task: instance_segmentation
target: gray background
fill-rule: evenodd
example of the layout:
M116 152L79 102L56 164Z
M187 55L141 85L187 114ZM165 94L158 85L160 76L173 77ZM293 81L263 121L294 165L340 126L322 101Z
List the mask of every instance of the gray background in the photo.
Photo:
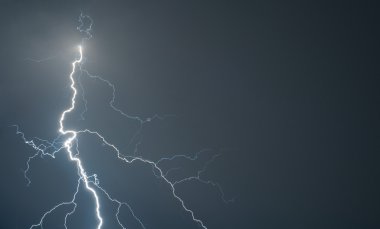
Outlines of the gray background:
M52 139L57 135L57 119L71 96L67 76L81 36L76 30L78 14L82 11L94 19L93 39L85 47L89 71L113 82L118 90L117 105L128 113L145 117L155 114L176 114L173 118L151 123L144 128L140 154L153 160L176 153L191 153L207 147L222 155L209 168L206 177L217 181L223 186L227 198L237 197L234 204L224 204L215 189L193 183L180 187L179 192L209 228L379 228L379 111L379 5L366 1L357 4L350 1L93 1L2 1L0 5L0 105L1 184L0 207L0 228L27 228L38 221L42 213L60 201L69 199L76 183L74 168L62 152L55 160L46 157L32 162L31 177L32 185L27 187L22 171L32 150L24 144L9 125L18 123L28 136ZM102 182L112 194L131 203L148 228L197 228L167 194L167 187L150 175L150 169L137 166L124 166L114 159L112 152L98 145L97 139L84 137L82 146L85 165L89 171L98 173ZM89 107L85 122L74 115L66 125L98 128L127 154L131 149L126 143L133 133L135 124L118 116L106 106L111 92L103 84L84 80ZM71 228L90 228L94 226L91 202L81 191L79 213L70 219ZM63 228L63 209L47 219L45 228ZM138 228L125 211L123 219L130 228ZM26 59L54 57L44 62L36 63ZM104 204L106 214L112 214L111 205ZM116 228L110 220L105 228Z

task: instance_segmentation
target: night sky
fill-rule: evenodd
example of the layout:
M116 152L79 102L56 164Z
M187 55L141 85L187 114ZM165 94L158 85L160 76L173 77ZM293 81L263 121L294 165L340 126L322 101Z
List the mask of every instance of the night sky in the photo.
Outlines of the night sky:
M0 169L0 229L27 228L39 221L43 213L61 201L71 200L77 178L75 167L62 150L55 159L47 157L32 160L29 175L32 182L29 188L23 173L28 158L35 151L24 143L12 125L17 123L28 138L38 137L52 141L57 136L59 114L68 106L72 94L68 78L73 60L78 57L77 48L83 36L77 29L79 16L82 11L94 20L92 38L84 47L87 70L108 80L116 86L116 105L129 114L145 118L156 114L169 117L145 124L140 135L139 155L154 161L177 154L191 155L203 149L210 149L194 164L178 161L173 167L182 167L173 174L173 178L194 173L210 155L221 154L204 172L204 178L220 183L227 199L234 199L233 203L224 203L217 188L190 181L178 187L178 193L209 229L293 229L380 228L380 72L379 68L380 38L379 18L380 5L369 1L260 1L152 0L34 1L0 0L0 144L1 148ZM167 185L153 176L152 169L141 163L126 165L117 160L114 153L93 136L82 136L80 140L81 157L88 172L97 174L101 182L113 196L128 202L148 229L181 229L200 228L170 195ZM99 81L83 78L82 82L88 102L88 111L82 121L83 101L78 101L78 109L67 120L66 125L71 128L90 128L99 130L126 154L133 154L135 141L129 142L139 126L117 114L107 105L113 91ZM68 228L81 229L94 228L96 224L93 202L85 190L81 189L78 195L78 210L69 220ZM63 207L47 218L43 228L63 228L64 216L71 208ZM118 228L114 221L114 206L102 198L105 221L104 229ZM128 228L140 228L125 208L120 217Z

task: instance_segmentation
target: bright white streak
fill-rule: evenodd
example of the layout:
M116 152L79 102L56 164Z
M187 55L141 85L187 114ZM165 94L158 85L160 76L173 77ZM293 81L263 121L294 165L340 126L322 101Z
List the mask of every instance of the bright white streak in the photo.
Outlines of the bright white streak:
M77 206L76 197L82 180L86 188L93 195L95 202L96 209L95 209L98 222L97 229L101 229L103 224L103 219L100 213L100 207L99 198L96 190L103 194L111 201L118 204L117 211L115 217L120 227L124 229L126 228L119 219L120 208L124 205L128 208L134 218L140 225L144 229L146 228L142 221L137 217L129 204L113 198L99 185L99 181L95 174L88 176L79 157L78 144L78 135L83 133L90 134L95 134L106 145L112 148L117 154L117 158L129 164L139 161L151 166L154 174L157 178L161 178L170 188L172 194L175 199L180 202L182 209L191 215L192 220L204 229L207 229L202 220L198 219L190 209L186 206L184 201L176 192L175 185L189 181L198 181L204 184L211 185L217 188L224 202L227 203L232 201L225 200L223 191L218 183L208 180L203 180L200 176L206 169L209 164L213 162L218 155L214 155L195 176L191 176L177 181L172 181L168 179L167 174L175 168L171 168L164 173L163 169L159 165L163 160L171 161L178 158L181 158L192 161L197 160L199 155L204 149L192 157L184 155L175 155L169 158L162 158L155 162L136 155L137 148L141 141L137 142L134 151L134 156L126 156L121 153L117 147L103 137L99 132L86 129L82 130L72 130L63 128L66 115L76 109L76 102L78 90L83 92L84 88L79 81L75 81L75 73L79 71L88 77L94 79L99 80L107 84L112 90L112 99L108 102L111 108L123 116L130 119L136 120L140 125L131 142L142 131L142 125L155 119L161 119L165 118L157 115L144 119L137 116L132 116L125 113L114 105L116 94L115 86L109 81L98 76L91 75L86 69L82 69L83 59L82 46L78 46L79 52L79 57L72 62L72 70L69 76L71 82L70 87L73 93L71 99L71 103L70 107L63 111L59 119L59 130L60 136L55 139L52 143L42 139L36 138L40 143L25 139L24 133L20 131L17 125L13 125L17 128L16 134L20 134L25 143L31 146L37 151L34 155L29 157L27 161L27 167L24 174L29 186L31 181L27 175L30 167L30 162L39 155L43 156L48 155L55 159L55 154L62 149L66 149L70 160L76 163L79 178L77 184L76 191L71 201L67 202L61 202L43 214L38 224L34 224L30 228L38 227L43 228L43 222L46 217L60 207L66 205L74 205L73 209L65 215L64 227L67 229L67 223L68 217L74 214ZM90 28L85 30L78 28L81 32L85 32L89 37L83 39L88 40L91 36L90 32L92 23L92 19L87 16L91 22ZM61 137L65 137L69 137L64 142L60 142ZM81 14L80 19L81 24L83 25L82 18L86 17ZM87 112L86 101L83 94L84 104ZM48 150L54 150L50 154ZM57 143L62 145L56 146ZM77 84L80 88L76 88Z
M75 106L75 102L77 91L75 85L74 75L76 70L76 66L82 62L83 57L82 50L82 46L79 46L79 51L80 57L72 63L72 71L69 76L71 82L70 86L73 92L71 100L71 106L62 113L59 122L60 126L59 131L62 135L72 134L64 143L64 146L68 153L69 157L71 161L75 161L77 166L79 170L80 175L84 182L87 190L92 193L95 200L96 206L96 214L99 222L96 229L102 228L103 220L100 214L100 209L99 198L96 192L89 184L88 178L82 164L81 160L73 155L72 148L72 143L77 137L77 131L73 130L64 130L64 122L66 114L74 110Z

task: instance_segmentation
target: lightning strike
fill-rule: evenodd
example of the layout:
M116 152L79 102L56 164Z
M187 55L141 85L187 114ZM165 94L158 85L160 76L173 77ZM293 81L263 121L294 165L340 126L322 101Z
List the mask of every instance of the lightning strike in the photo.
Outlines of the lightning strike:
M87 111L87 101L84 94L84 88L80 81L75 76L77 72L94 80L98 80L104 83L112 89L112 96L109 102L110 107L116 112L128 119L134 120L140 125L130 141L130 145L141 132L143 125L156 119L161 120L171 115L160 116L156 115L148 118L144 118L127 114L115 105L116 93L115 86L109 81L99 76L91 75L87 70L83 68L83 46L84 42L92 37L91 31L93 22L90 17L81 13L79 19L80 24L77 28L80 32L86 35L82 40L82 44L78 46L78 52L79 56L71 63L72 69L68 77L70 82L70 88L72 93L70 106L62 112L59 118L59 136L52 141L36 138L28 140L18 126L14 125L16 128L16 134L20 135L25 144L31 146L35 153L27 159L24 175L28 186L31 184L31 179L27 176L30 169L30 162L39 156L48 156L55 158L56 153L64 150L67 154L70 161L76 165L78 178L74 193L71 200L59 203L44 213L38 222L30 226L30 229L39 227L43 228L44 220L57 209L63 206L72 206L71 210L65 214L63 226L67 229L67 223L70 217L75 213L77 206L76 198L79 191L80 186L83 185L87 191L93 198L97 223L96 229L102 229L104 220L101 211L102 209L99 194L104 195L111 202L117 205L115 216L117 222L121 228L125 229L127 227L119 220L120 209L125 206L142 229L146 229L142 219L136 215L131 206L126 202L121 201L113 197L102 187L96 174L87 174L80 157L80 153L78 147L78 136L84 134L96 136L104 145L112 149L118 159L128 164L136 162L141 162L151 167L154 176L163 181L168 187L174 199L179 202L182 209L187 212L195 224L204 229L207 229L205 223L197 217L193 210L190 209L185 202L176 191L176 186L182 183L190 181L196 181L206 185L211 185L220 193L222 200L226 203L233 201L225 199L225 195L219 183L202 178L202 174L206 171L207 167L220 155L218 154L212 156L195 175L186 177L179 180L173 180L169 179L168 174L180 168L176 167L169 168L165 171L160 165L165 161L173 162L175 160L180 160L195 161L199 159L199 155L211 150L206 149L202 150L191 156L181 154L153 161L138 155L138 147L141 143L141 140L137 141L133 154L129 155L122 154L118 148L97 131L86 129L74 130L76 129L66 129L65 124L66 116L77 108L77 104L78 90L82 95L82 99L84 103L84 109L81 115L82 119ZM85 26L85 19L89 22L89 26Z

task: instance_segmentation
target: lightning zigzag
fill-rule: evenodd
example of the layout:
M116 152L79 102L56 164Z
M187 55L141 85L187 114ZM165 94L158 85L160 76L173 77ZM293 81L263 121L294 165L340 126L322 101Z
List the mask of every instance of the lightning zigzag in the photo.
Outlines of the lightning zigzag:
M70 217L75 213L77 206L76 197L82 184L92 197L94 202L97 221L97 229L103 228L104 221L101 210L101 204L99 200L99 193L105 195L109 200L117 205L115 216L118 223L121 228L125 229L126 227L119 219L120 210L124 205L142 228L147 229L142 221L134 212L131 206L126 202L120 201L113 197L101 186L96 174L87 174L80 157L78 146L78 136L84 134L93 135L100 139L104 145L111 148L116 154L117 158L128 164L131 164L138 161L150 166L153 172L153 175L165 182L168 186L172 195L180 204L183 210L187 212L193 221L204 229L208 229L203 221L197 217L193 211L188 207L184 201L176 192L175 186L181 183L193 180L216 187L220 194L222 199L226 203L232 201L225 199L225 195L220 185L213 181L202 179L201 175L204 173L208 165L214 161L219 155L215 155L205 162L203 168L197 172L196 176L189 176L180 180L172 181L168 179L168 174L177 168L168 169L165 173L160 164L165 161L172 161L177 159L181 159L193 161L197 160L200 154L208 150L207 149L197 152L194 156L182 155L175 155L171 157L163 158L155 162L137 155L137 147L142 142L138 141L135 145L135 150L132 156L122 154L118 148L97 131L86 129L75 130L65 128L66 115L75 111L78 97L78 90L81 90L84 103L84 109L81 115L82 119L87 111L87 101L85 98L83 87L80 81L74 75L79 72L86 76L104 83L112 89L112 97L109 104L114 111L127 118L137 121L139 126L131 141L140 133L144 124L155 119L163 119L167 116L161 116L155 115L145 119L127 114L115 106L116 91L114 85L107 80L99 76L91 75L87 70L83 68L83 46L86 40L93 38L91 32L93 23L92 19L88 16L81 13L79 19L80 25L76 28L85 35L81 43L78 47L78 52L79 56L72 62L72 69L69 75L70 87L72 93L70 106L63 111L59 118L59 130L60 135L52 141L45 140L39 138L27 139L22 131L15 125L17 134L20 135L23 141L34 149L35 153L27 159L24 175L27 181L27 185L31 185L31 179L27 176L30 169L30 161L39 156L49 156L54 158L57 152L64 151L68 154L69 158L76 166L78 177L77 183L74 194L70 200L59 203L44 213L38 222L30 226L30 229L37 228L43 228L44 220L57 209L63 206L72 206L72 210L65 214L64 221L64 227L67 229L67 223ZM87 26L85 20L89 23Z

